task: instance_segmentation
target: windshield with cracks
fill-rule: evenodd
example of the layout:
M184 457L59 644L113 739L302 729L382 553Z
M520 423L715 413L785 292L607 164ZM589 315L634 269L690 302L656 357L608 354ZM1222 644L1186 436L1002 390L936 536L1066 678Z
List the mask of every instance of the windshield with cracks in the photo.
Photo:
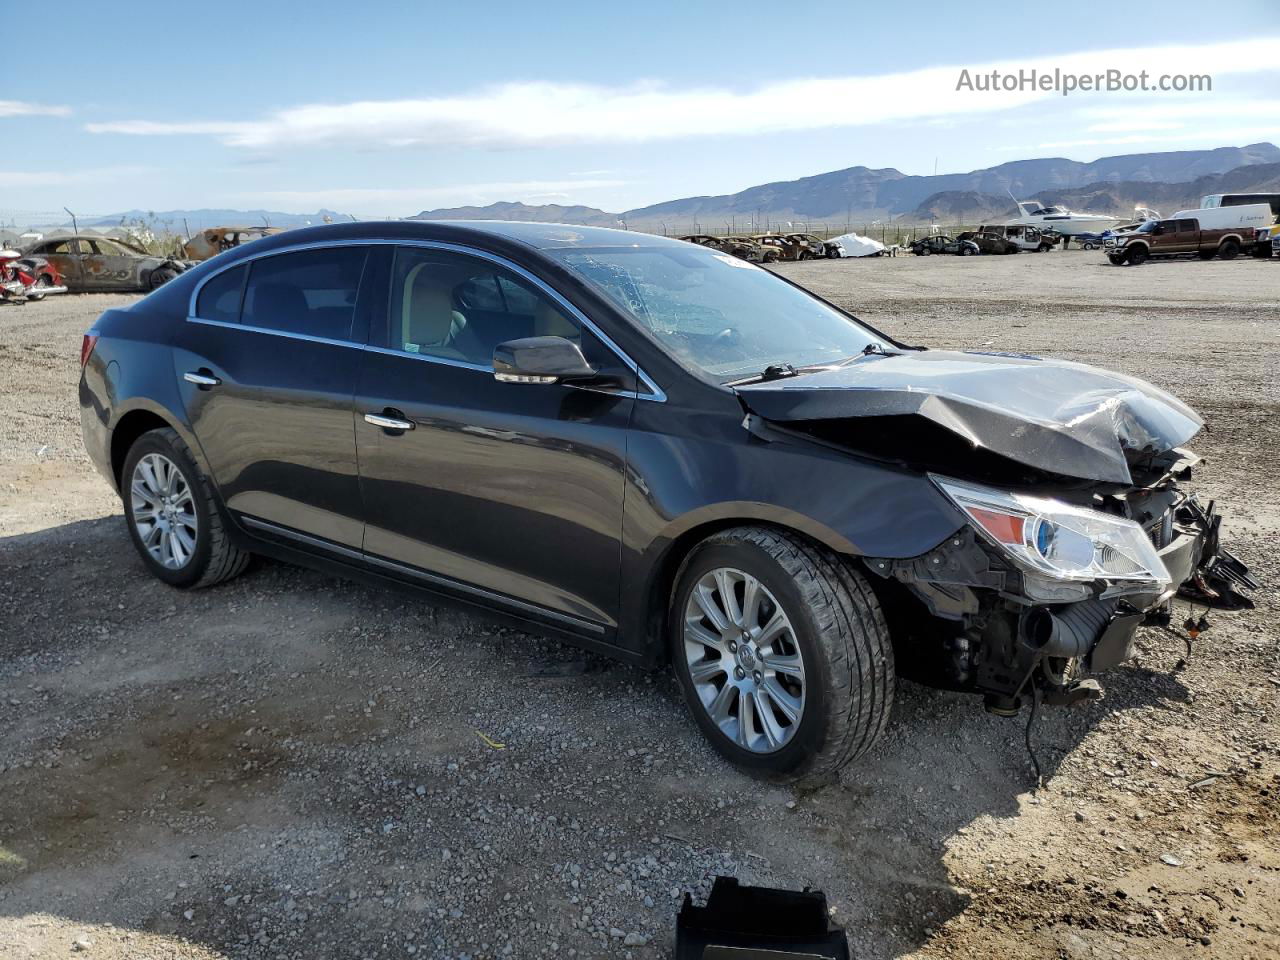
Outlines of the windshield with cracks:
M681 363L724 382L762 373L770 366L789 365L797 369L836 363L862 353L869 343L881 349L894 346L837 310L761 268L731 256L691 245L687 251L666 246L560 250L554 254L567 266L647 328Z

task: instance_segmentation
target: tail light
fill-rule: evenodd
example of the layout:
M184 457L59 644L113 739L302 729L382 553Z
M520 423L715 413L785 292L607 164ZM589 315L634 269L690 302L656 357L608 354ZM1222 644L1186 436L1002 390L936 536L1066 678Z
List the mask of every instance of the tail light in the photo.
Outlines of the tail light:
M80 356L80 365L83 371L100 337L95 333L90 332L83 335Z

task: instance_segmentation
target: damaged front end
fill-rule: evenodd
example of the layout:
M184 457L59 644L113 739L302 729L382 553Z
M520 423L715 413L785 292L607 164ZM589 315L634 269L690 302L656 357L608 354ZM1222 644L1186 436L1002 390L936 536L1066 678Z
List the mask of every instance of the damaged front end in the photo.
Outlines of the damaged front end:
M970 523L924 556L900 560L868 558L865 565L875 574L898 585L898 605L889 591L910 673L912 658L927 656L926 678L949 687L983 693L988 710L1015 713L1029 697L1038 696L1046 703L1067 704L1100 696L1100 685L1089 677L1134 657L1134 636L1139 625L1169 625L1175 596L1180 593L1197 604L1235 609L1253 605L1240 591L1257 587L1244 566L1219 545L1220 516L1181 487L1199 458L1179 447L1147 459L1144 481L1127 487L1072 488L1026 495L936 476L934 480ZM942 631L942 658L927 658L928 647L937 643L939 619L953 627ZM929 626L912 616L908 596L928 612ZM1187 624L1191 636L1200 631L1196 621Z
M1086 678L1133 657L1134 636L1139 624L1170 625L1173 598L1180 593L1196 606L1238 608L1252 605L1240 591L1257 588L1245 567L1219 544L1220 520L1212 503L1205 505L1183 487L1199 458L1182 447L1203 425L1197 413L1174 397L1144 381L1089 366L1028 356L905 349L899 353L879 351L812 374L739 386L749 428L762 438L804 440L928 475L965 524L922 557L865 557L890 623L900 672L929 684L982 693L990 710L1012 714L1028 699L1066 704L1100 695L1098 683ZM1192 638L1203 628L1202 619L1183 624Z

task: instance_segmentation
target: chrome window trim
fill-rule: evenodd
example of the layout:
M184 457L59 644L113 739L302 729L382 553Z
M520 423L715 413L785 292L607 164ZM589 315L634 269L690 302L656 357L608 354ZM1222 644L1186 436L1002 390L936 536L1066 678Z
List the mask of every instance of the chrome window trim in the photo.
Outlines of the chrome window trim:
M636 399L666 403L667 395L629 355L596 324L552 287L522 267L493 252L450 242L420 239L353 238L309 242L271 250L237 260L201 278L192 291L188 308L188 321L197 322L278 335L315 342L335 344L493 373L491 366L424 354L414 354L403 351L253 326L199 318L196 312L198 297L205 284L224 272L273 256L315 249L345 246L399 246L432 249L474 257L491 262L518 275L548 296L597 337L629 369L637 376L649 392L634 391Z
M310 342L319 343L360 350L364 350L366 345L353 341L321 337L289 331L226 321L206 319L191 315L187 317L187 322L271 335Z

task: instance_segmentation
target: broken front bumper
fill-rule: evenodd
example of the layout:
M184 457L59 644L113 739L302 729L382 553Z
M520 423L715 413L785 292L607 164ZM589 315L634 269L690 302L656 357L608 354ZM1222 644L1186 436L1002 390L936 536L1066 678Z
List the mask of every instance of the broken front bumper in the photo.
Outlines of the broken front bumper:
M942 685L985 694L991 709L1010 713L1037 688L1047 702L1069 703L1082 688L1081 678L1115 666L1134 657L1134 639L1139 625L1169 625L1174 597L1179 594L1195 604L1236 609L1252 605L1240 591L1258 587L1245 566L1219 545L1221 520L1215 509L1169 487L1145 501L1145 530L1170 576L1167 587L1099 581L1092 584L1057 584L1062 592L1055 597L1055 582L1028 576L993 549L966 526L926 555L905 560L870 559L865 562L873 573L904 586L929 616L902 619L916 630L904 661L917 660L931 643L947 670Z

